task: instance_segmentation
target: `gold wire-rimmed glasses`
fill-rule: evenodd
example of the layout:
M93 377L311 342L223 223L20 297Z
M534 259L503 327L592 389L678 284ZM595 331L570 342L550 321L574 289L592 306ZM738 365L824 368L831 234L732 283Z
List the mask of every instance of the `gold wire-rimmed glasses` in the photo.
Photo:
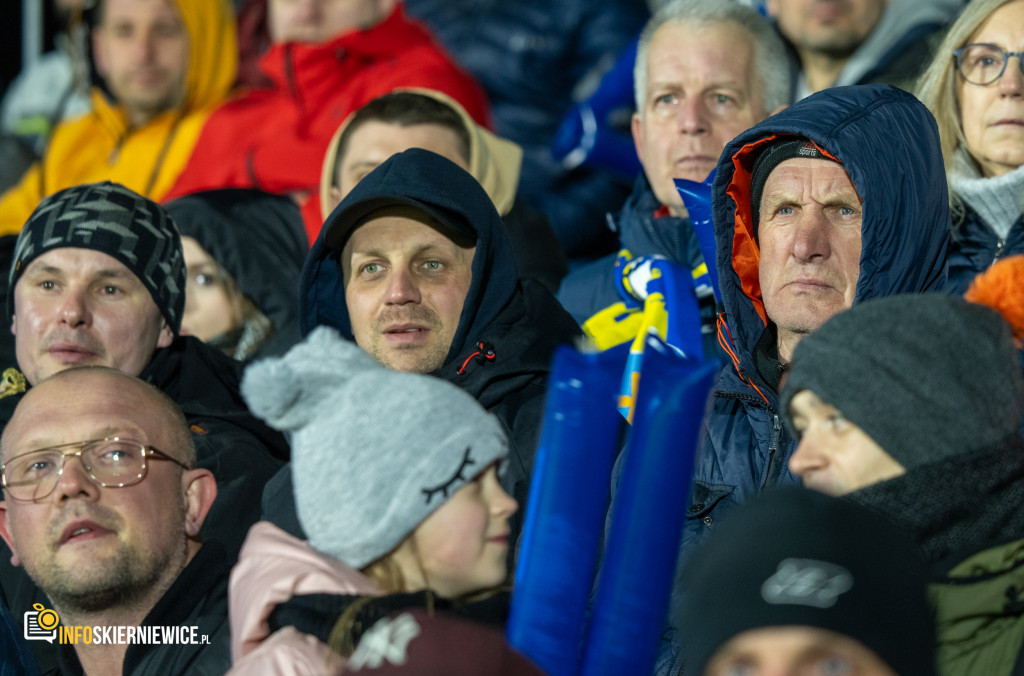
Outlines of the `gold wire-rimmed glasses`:
M100 439L71 443L30 451L14 457L0 466L0 473L5 495L14 500L26 502L38 501L50 495L55 489L69 457L78 457L90 477L102 487L121 488L142 482L147 470L147 458L163 459L173 462L186 470L192 469L164 452L134 439L119 437L107 437Z

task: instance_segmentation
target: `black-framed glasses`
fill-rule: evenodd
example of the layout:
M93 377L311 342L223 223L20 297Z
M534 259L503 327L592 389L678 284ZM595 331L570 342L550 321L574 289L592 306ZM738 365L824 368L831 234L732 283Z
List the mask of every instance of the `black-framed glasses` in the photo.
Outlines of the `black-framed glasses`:
M972 84L983 86L993 83L1003 75L1010 57L1016 56L1021 73L1024 74L1024 52L1008 52L993 44L985 43L971 43L954 51L958 71L965 80Z
M100 439L71 443L27 452L12 458L0 467L5 495L14 500L28 502L38 501L53 493L69 457L78 457L89 476L102 487L121 488L142 482L147 470L147 458L162 459L173 462L186 470L192 469L168 454L134 439L118 437L109 437Z

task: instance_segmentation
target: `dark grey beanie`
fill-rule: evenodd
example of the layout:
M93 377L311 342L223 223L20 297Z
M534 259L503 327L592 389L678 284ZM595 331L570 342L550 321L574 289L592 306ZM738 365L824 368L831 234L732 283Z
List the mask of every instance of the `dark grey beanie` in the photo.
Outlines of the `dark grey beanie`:
M802 339L795 349L780 404L792 432L790 403L796 392L809 389L864 431L906 469L989 447L1017 432L1024 409L1024 386L1010 327L996 311L956 296L934 293L896 296L866 302L830 318L817 332Z
M35 258L52 249L68 247L91 249L110 255L125 265L145 286L174 333L178 334L184 307L186 275L180 236L177 228L163 207L119 184L104 182L70 187L44 199L32 214L19 235L9 276L7 304L9 316L14 314L14 288L22 273Z

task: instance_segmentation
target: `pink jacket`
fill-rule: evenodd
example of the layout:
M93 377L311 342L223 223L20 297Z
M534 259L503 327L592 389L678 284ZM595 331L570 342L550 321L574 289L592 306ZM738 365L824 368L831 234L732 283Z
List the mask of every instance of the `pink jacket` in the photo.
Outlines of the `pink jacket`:
M331 593L380 596L380 590L361 572L316 551L306 542L290 535L269 522L261 521L252 526L243 545L238 562L231 571L229 591L229 615L231 631L232 668L228 675L278 675L337 674L344 668L345 660L316 638L289 627L270 634L267 619L276 605L300 594Z

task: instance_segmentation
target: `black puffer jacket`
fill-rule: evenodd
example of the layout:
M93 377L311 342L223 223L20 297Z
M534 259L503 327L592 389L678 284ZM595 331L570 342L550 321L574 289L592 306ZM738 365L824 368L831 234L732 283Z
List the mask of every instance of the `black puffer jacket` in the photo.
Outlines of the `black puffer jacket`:
M1024 253L1024 215L1014 223L1005 239L999 237L994 230L985 223L977 212L965 205L964 220L955 228L951 238L948 257L949 267L949 276L946 290L951 293L962 294L966 291L975 277L985 271L996 261L1006 256Z

